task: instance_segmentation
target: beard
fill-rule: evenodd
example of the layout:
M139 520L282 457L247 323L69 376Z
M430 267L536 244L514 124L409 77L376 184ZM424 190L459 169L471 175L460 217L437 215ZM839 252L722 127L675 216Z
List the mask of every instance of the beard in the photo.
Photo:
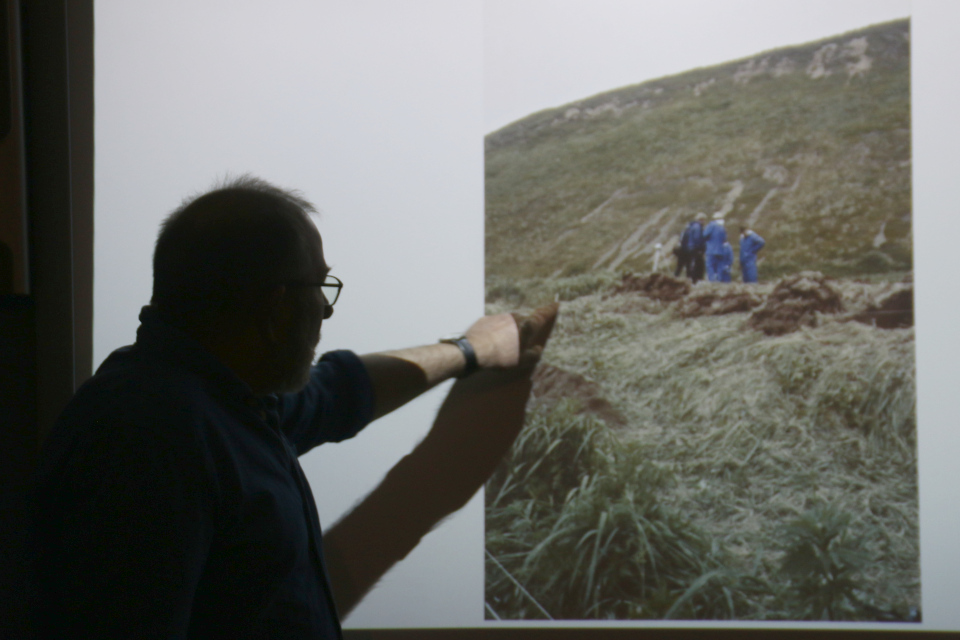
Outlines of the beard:
M303 389L309 381L312 367L316 360L316 349L319 342L319 329L312 330L304 325L287 340L279 345L275 355L275 378L274 393L294 393Z

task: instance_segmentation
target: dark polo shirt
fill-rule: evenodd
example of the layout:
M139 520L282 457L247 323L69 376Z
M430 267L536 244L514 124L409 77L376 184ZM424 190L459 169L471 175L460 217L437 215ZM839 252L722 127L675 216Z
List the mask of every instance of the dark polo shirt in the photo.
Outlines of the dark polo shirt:
M323 443L351 438L371 420L374 401L370 380L358 356L346 351L327 353L313 369L309 385L300 393L256 398L242 381L191 338L161 321L150 307L144 307L135 345L116 350L80 389L55 426L44 448L35 495L34 551L37 623L41 638L272 638L292 640L342 637L324 563L320 525L313 496L296 457Z

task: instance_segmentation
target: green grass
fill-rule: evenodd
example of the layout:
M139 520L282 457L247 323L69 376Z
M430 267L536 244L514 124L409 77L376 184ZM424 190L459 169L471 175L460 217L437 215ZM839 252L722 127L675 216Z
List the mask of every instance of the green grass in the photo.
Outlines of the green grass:
M582 285L584 293L564 303L544 361L589 379L627 420L627 427L613 428L580 408L575 389L557 406L534 404L522 435L487 487L487 605L500 618L565 618L842 619L903 620L919 601L914 345L912 329L884 330L827 316L816 327L773 338L745 328L747 313L683 319L669 305L634 294L613 294L617 280L571 279L500 281L500 291L511 291L512 299L490 296L487 310L498 311L523 298L529 306ZM849 281L838 282L848 314L854 314L895 285ZM834 565L805 573L797 569L810 549L820 549ZM815 546L802 532L809 523L811 537L822 524L824 533ZM755 290L765 296L773 285L761 285Z
M506 462L488 484L487 603L501 617L626 619L631 618L736 618L747 610L739 575L725 568L714 552L707 537L685 517L656 500L656 490L666 488L668 475L647 461L643 451L617 442L598 421L577 412L575 402L534 413Z
M565 304L544 361L588 379L626 420L627 427L611 427L579 405L575 388L561 404L534 404L518 441L487 487L487 614L498 618L633 618L905 620L920 604L913 329L880 330L847 320L912 272L912 228L909 21L901 20L794 47L757 54L753 62L793 60L796 72L736 82L741 60L615 90L525 118L486 137L486 279L488 312L507 311L559 300ZM819 318L816 326L773 338L745 327L748 314L680 318L672 304L615 291L623 273L649 273L657 242L665 249L660 271L672 269L671 246L694 214L719 210L737 188L727 218L730 241L736 251L738 223L756 215L755 230L766 239L754 291L766 296L776 279L812 269L839 280L847 315ZM848 77L842 60L832 63L832 75L814 80L803 72L817 49L865 36L872 67L864 76ZM714 80L698 97L693 87ZM732 290L704 283L697 290Z

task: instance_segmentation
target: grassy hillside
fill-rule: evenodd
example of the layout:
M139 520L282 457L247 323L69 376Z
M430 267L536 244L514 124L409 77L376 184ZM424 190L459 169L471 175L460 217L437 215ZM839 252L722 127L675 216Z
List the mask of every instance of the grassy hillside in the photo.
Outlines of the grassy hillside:
M874 26L813 43L761 53L753 57L622 88L524 118L486 136L486 270L490 279L558 276L608 270L649 271L656 242L669 247L696 212L726 211L729 229L746 220L767 240L760 269L762 279L813 268L834 277L909 271L912 265L909 69L909 22L905 20Z
M489 619L586 619L919 620L920 610L914 347L914 327L882 329L884 300L897 300L911 285L828 280L820 289L839 296L835 312L814 314L808 323L782 335L756 330L750 319L769 306L780 286L701 284L680 299L666 300L623 288L608 273L547 280L531 279L504 290L487 306L490 313L512 308L518 300L566 299L557 325L537 374L526 427L486 488L486 605ZM709 301L756 299L753 311Z

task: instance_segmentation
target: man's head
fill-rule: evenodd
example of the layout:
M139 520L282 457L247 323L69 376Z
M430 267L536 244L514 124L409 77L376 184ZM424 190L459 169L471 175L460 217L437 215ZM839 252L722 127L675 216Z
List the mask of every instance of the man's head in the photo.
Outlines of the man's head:
M315 208L296 192L283 190L255 177L245 176L227 181L206 193L187 200L163 222L154 253L154 285L152 303L163 319L208 345L216 343L222 336L245 336L257 343L257 372L264 388L254 390L268 392L292 391L305 385L314 356L322 321L332 313L317 285L328 275L320 236L308 215Z
M705 213L699 212L701 213L697 213L695 217L695 221L701 223L701 226L707 219L707 217Z

